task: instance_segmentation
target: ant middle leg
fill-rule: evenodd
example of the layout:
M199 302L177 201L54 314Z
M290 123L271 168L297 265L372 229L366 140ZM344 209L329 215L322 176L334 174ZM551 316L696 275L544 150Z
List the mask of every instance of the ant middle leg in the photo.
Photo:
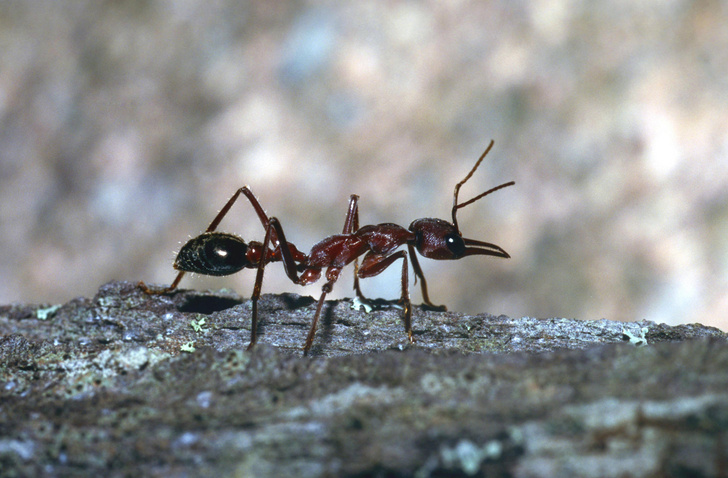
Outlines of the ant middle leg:
M312 346L318 323L327 294L333 290L333 286L340 274L341 268L337 267L330 267L327 271L327 282L322 287L321 295L319 299L314 317L305 343L303 348L304 356L307 356Z
M410 343L414 343L414 338L412 329L411 316L412 308L409 294L408 275L408 267L407 252L403 251L398 251L389 255L383 254L367 253L364 258L358 272L359 277L364 278L371 277L377 275L387 268L397 260L402 259L401 288L401 296L399 302L403 309L403 319L406 334Z

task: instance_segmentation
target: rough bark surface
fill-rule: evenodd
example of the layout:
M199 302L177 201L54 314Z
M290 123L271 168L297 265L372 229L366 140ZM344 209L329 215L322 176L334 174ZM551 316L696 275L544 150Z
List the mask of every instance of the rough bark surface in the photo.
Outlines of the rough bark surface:
M414 310L415 346L407 343L398 308L382 305L370 313L351 309L351 301L328 302L310 358L300 353L315 307L313 299L292 294L262 296L260 303L260 342L251 353L245 351L250 335L250 302L229 291L182 291L166 296L146 296L132 283L117 282L104 285L93 299L79 298L59 307L24 305L0 306L0 476L472 476L559 477L728 476L728 342L725 332L699 325L668 326L647 322L580 321L573 319L514 318Z

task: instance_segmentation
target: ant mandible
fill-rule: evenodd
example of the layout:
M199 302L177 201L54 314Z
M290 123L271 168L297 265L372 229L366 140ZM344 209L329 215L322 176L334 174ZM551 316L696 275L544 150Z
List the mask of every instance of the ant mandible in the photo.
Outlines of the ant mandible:
M287 276L295 284L308 285L320 279L324 267L326 279L303 350L306 356L313 343L318 322L326 296L330 293L343 268L354 261L354 288L358 298L363 299L358 279L376 276L398 260L402 259L400 304L403 310L404 327L409 341L414 343L411 321L411 306L408 284L408 257L420 283L424 304L438 310L446 310L444 306L435 306L429 299L426 281L414 250L424 257L439 260L454 260L473 255L486 255L504 258L511 256L496 244L463 238L457 223L457 211L498 190L516 184L511 181L492 188L462 203L458 203L459 190L472 176L493 146L493 140L463 180L456 184L453 197L452 222L434 218L424 218L413 221L408 229L393 223L359 226L358 195L351 195L342 233L328 236L313 246L307 255L287 240L279 220L266 214L256 197L247 186L238 189L213 220L204 233L191 239L180 249L173 267L180 271L170 286L160 289L153 289L140 282L139 287L148 294L164 294L174 291L187 271L214 276L230 275L246 268L257 269L252 298L251 336L248 351L256 344L258 315L257 303L260 296L265 266L272 262L282 262ZM265 230L264 242L251 241L247 243L237 235L214 231L242 193L251 204ZM395 251L406 243L408 251ZM362 264L358 266L358 258L363 255Z

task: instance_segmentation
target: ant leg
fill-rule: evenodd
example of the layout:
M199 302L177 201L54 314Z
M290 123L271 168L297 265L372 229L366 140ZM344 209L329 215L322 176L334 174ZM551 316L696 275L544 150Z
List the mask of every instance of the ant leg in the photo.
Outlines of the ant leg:
M244 194L251 204L259 218L264 228L268 228L269 223L273 222L275 218L271 217L269 218L256 197L249 188L247 185L238 190ZM281 229L280 224L276 219L277 226L274 225L274 230L272 231L271 242L277 246L281 242L287 243ZM295 254L296 260L300 261L304 259L299 258L304 255L299 251L290 243L290 247Z
M401 279L401 296L399 302L402 306L405 331L411 344L414 340L411 323L411 303L409 295L408 280L408 269L407 252L403 251L398 251L390 255L367 253L362 262L362 266L359 270L359 276L363 278L375 276L383 271L398 259L403 259Z
M259 218L263 226L267 227L269 220L267 215L260 204L256 196L251 191L248 186L244 186L238 190L240 193L244 194L251 204Z
M316 311L305 343L303 348L304 356L308 355L313 343L318 322L326 296L329 293L333 290L333 286L338 278L341 268L330 267L327 271L327 277L328 281L323 285L321 295L318 302Z
M286 273L294 283L298 283L297 267L296 263L305 260L305 256L286 240L282 227L279 221L276 217L271 217L266 228L266 232L262 248L263 254L258 263L253 293L251 297L252 306L251 329L251 340L247 350L251 350L255 344L257 339L258 308L257 305L261 292L265 265L272 260L277 260L275 252L269 256L269 246L275 235L279 243L276 250L280 252Z
M148 287L144 281L138 281L137 285L145 294L150 295L160 295L165 294L171 292L176 289L181 280L185 274L185 271L180 271L170 286L163 288L159 289L155 289Z
M416 255L414 247L408 243L409 255L416 278L420 280L421 290L424 304L430 309L438 311L446 311L447 309L445 305L435 305L430 301L427 288L427 283Z
M213 232L228 212L240 195L243 194L249 201L259 218L264 228L267 228L270 220L260 204L259 200L257 198L247 186L243 186L236 191L215 217L208 227L205 232Z
M358 202L359 196L355 195L351 195L344 228L342 232L344 234L351 234L355 232L359 229L359 225ZM368 301L364 296L360 288L359 277L358 273L359 269L358 257L354 259L354 282L353 287L356 293L356 297L368 312ZM354 308L358 308L355 305Z
M350 198L347 214L345 220L345 224L341 234L350 234L354 232L358 229L358 203L359 195L351 195Z
M275 236L277 242L276 251L280 253L280 259L274 260L282 260L286 274L292 282L297 283L299 282L298 268L297 263L306 262L307 256L296 248L293 244L288 242L286 238L279 220L275 217L271 217L269 221L269 226L266 230L271 229L271 242Z
M251 350L254 346L257 340L258 310L257 305L261 292L265 266L269 259L268 254L274 223L279 225L277 218L271 218L268 224L262 247L262 254L258 263L253 292L251 296L251 306L252 310L251 317L251 337L247 350Z
M211 232L215 231L217 227L225 216L229 211L242 192L248 199L258 215L264 227L268 227L269 220L262 208L259 202L247 186L244 186L236 191L214 218L205 231L206 232ZM181 270L169 287L158 289L154 289L147 286L144 281L140 281L137 285L144 293L151 295L153 294L158 295L169 293L176 289L186 272Z
M411 304L409 295L408 280L408 268L407 253L403 251L398 251L402 253L403 262L402 266L401 285L401 296L400 301L403 307L403 316L405 329L409 342L413 344L415 341L413 336L411 320Z

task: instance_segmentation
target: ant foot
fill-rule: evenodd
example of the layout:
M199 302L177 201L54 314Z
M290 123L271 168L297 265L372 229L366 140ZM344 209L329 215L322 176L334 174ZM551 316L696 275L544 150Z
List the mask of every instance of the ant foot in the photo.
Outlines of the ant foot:
M430 311L443 312L447 311L447 307L444 305L435 305L431 303L423 303L422 306L423 309Z
M138 281L137 287L142 290L145 294L150 295L162 295L170 292L175 289L170 287L160 288L162 289L156 288L152 288L148 287L144 281Z
M410 301L401 298L392 304L393 306L402 310L405 316L410 316L411 314L412 305ZM410 334L411 336L411 331Z
M408 338L410 344L415 344L415 338L414 338L412 330L411 330L407 332Z
M155 293L155 291L149 288L144 281L140 281L137 283L137 287L142 290L145 294L151 295Z

